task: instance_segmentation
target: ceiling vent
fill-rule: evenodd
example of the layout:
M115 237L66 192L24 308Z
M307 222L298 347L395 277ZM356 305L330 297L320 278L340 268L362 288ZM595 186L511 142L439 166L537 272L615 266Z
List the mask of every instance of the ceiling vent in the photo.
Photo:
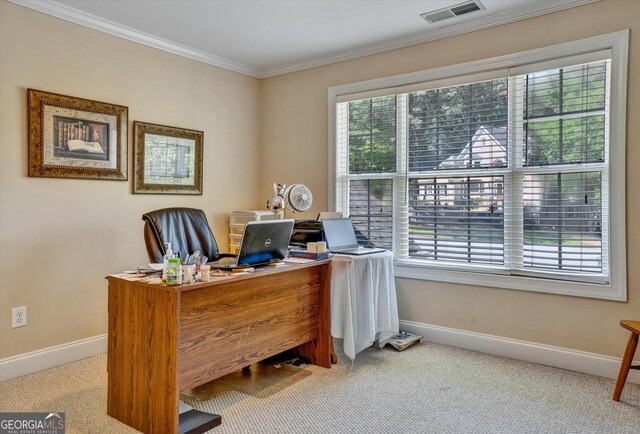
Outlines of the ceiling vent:
M420 15L424 20L430 23L435 23L443 20L470 13L486 9L479 0L471 0L446 8L424 13Z

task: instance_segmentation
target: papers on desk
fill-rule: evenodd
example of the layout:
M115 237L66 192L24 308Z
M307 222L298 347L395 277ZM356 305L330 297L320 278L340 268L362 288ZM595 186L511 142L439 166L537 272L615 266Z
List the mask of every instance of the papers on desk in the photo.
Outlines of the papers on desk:
M142 274L118 273L120 274L111 274L110 276L116 277L119 278L130 281L138 281L146 278L146 275Z
M135 271L125 271L122 273L110 274L110 276L130 281L139 281L146 282L150 284L163 284L162 280L159 275L154 266L161 266L164 264L149 264L153 269L140 270L140 274ZM224 279L229 279L238 276L251 274L257 271L267 270L287 266L283 261L279 263L275 264L258 269L253 268L253 267L241 268L225 271L219 270L212 270L210 274L210 278L209 282ZM301 259L296 259L292 262L299 263L314 262L313 260ZM206 283L198 281L192 283Z

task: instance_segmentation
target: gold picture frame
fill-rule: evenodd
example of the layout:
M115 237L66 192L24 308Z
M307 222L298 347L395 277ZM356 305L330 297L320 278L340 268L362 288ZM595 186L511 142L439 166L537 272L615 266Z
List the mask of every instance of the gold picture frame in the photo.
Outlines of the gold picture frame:
M176 194L201 195L203 183L202 169L204 132L200 131L135 121L133 125L134 135L134 176L133 193L152 194Z
M27 89L29 161L28 166L28 177L39 177L120 180L128 180L127 162L128 128L128 107L31 89Z

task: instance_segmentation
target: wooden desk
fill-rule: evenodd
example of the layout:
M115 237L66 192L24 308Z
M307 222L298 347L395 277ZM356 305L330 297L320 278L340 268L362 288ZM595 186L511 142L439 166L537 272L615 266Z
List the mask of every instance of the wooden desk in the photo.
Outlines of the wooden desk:
M314 364L326 368L330 367L331 338L329 329L330 303L330 260L300 265L291 265L228 278L217 278L210 282L177 286L153 285L108 276L108 391L107 414L144 433L177 433L179 426L178 407L179 393L289 349L295 349Z

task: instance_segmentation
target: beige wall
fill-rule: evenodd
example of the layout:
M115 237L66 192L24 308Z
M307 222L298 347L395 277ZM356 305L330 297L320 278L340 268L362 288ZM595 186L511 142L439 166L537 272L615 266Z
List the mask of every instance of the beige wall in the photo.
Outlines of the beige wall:
M327 172L327 87L450 65L523 51L625 29L631 29L629 68L627 130L627 183L628 303L623 303L492 288L405 279L397 279L399 311L401 319L427 323L620 357L627 335L617 324L621 318L640 318L640 312L640 226L635 224L640 218L640 204L638 193L640 172L633 169L640 164L640 125L637 121L640 116L640 1L605 0L591 5L412 47L263 80L260 86L261 138L264 163L260 173L263 196L269 193L268 185L275 180L286 183L299 182L308 185L314 193L314 212L327 208L328 177Z
M252 209L263 202L254 189L258 182L258 80L180 57L92 30L0 0L0 224L0 358L6 357L106 333L106 274L132 268L147 261L143 240L141 215L146 211L169 206L189 206L203 209L222 248L228 245L226 214L233 209ZM204 131L204 192L203 196L153 195L131 195L131 182L37 178L27 178L27 143L26 88L31 88L129 106L129 162L132 156L131 121L135 120L200 130ZM28 326L11 330L10 307L28 305Z

